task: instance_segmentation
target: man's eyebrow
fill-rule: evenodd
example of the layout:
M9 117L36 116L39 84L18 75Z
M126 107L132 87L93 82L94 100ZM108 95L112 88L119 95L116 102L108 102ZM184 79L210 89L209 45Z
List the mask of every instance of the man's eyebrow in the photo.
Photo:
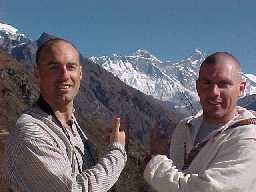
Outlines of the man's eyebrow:
M52 60L54 61L49 61L45 64L50 65L55 65L59 63L59 62Z
M234 83L231 81L233 80L228 79L227 79L220 80L221 83L230 84Z
M53 61L48 61L48 62L44 64L48 66L53 65L57 65L61 63L55 60L51 60ZM77 66L81 65L77 62L68 62L67 65L79 65Z
M198 80L201 81L211 81L206 77L199 77Z
M79 63L77 62L69 62L66 64L73 65L79 65Z

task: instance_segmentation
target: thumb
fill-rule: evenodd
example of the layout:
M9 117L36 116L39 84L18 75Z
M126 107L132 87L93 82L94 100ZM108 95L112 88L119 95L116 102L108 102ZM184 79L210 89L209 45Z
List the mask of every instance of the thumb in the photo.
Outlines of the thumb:
M114 119L114 123L113 128L112 132L113 130L113 133L119 132L120 124L120 119L121 118L117 117L115 118Z

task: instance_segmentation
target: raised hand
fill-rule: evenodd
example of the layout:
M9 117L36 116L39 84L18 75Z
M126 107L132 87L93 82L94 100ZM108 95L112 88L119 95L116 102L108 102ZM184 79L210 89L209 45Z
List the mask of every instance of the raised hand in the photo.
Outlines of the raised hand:
M113 126L111 135L110 140L111 143L116 142L121 143L119 144L125 145L125 132L122 130L120 130L120 119L121 118L117 117L115 118L114 119Z

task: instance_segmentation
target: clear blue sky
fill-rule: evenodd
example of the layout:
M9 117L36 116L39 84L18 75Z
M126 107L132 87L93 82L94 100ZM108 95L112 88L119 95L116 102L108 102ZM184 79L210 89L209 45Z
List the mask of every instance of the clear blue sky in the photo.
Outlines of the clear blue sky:
M199 48L208 53L219 51L228 51L235 55L241 62L244 72L256 74L256 1L252 0L72 0L0 0L0 19L12 25L29 36L33 40L37 39L40 35L44 31L73 41L85 56L93 56L109 55L113 53L123 54L129 54L140 48L146 49L154 55L162 60L167 59L173 61L177 61L190 55L195 48Z

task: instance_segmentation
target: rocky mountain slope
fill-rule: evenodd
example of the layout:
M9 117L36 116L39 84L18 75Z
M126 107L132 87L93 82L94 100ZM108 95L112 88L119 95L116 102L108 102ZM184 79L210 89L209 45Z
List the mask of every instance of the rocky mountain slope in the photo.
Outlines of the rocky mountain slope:
M15 128L15 124L16 120L23 110L30 106L37 96L38 92L37 86L33 82L32 78L30 74L24 70L24 66L13 59L6 52L0 51L0 163L1 161L5 142L11 129ZM5 186L0 185L0 191L6 191Z
M147 51L145 50L137 50L134 54L127 56L119 56L115 54L109 57L105 56L99 57L91 57L89 58L107 70L111 72L120 79L127 84L139 90L148 95L152 95L154 97L163 101L169 101L169 105L173 107L179 108L183 108L188 106L188 101L192 103L196 103L197 99L195 92L194 85L188 86L192 84L191 78L186 79L182 76L184 67L178 64L172 65L169 63L165 63L161 61ZM198 64L203 58L203 54L199 53L198 56L198 61L193 61Z
M90 57L90 59L104 68L120 79L128 85L139 90L148 95L151 95L155 98L165 101L168 106L173 110L177 111L184 116L196 113L200 109L200 105L198 103L198 97L195 88L195 81L197 78L199 67L206 55L202 50L195 49L190 56L178 62L174 62L166 60L162 61L147 51L148 50L139 49L133 54L125 56L114 54L110 56ZM2 45L9 44L8 49L10 54L19 61L23 63L28 70L31 70L34 62L34 57L37 45L42 43L46 39L51 37L48 33L43 33L37 41L30 41L26 36L10 25L0 23L0 38L4 42L9 42ZM247 82L246 95L250 95L256 93L256 75L241 73ZM6 50L6 46L2 46Z
M244 97L239 100L238 105L242 106L250 110L256 111L256 94L252 94L254 95L248 95Z

